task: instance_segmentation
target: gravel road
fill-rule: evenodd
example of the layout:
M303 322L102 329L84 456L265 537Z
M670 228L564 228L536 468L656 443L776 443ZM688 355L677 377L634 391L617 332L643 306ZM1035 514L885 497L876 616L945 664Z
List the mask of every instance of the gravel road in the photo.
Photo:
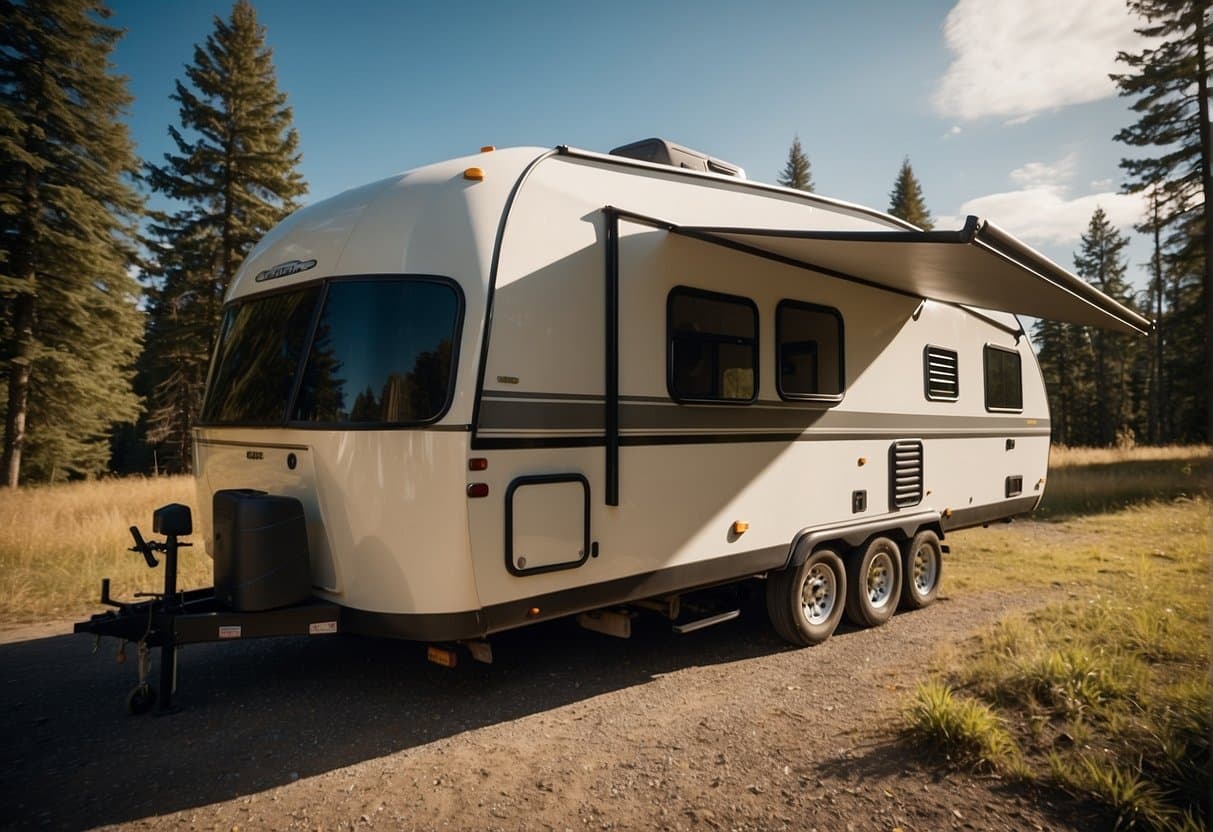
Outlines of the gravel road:
M81 829L102 826L177 829L589 829L804 830L1073 829L1085 827L1079 806L1038 797L995 779L950 772L896 736L901 703L941 644L958 641L1012 609L1042 602L1039 597L986 593L954 596L874 630L841 629L826 644L790 650L757 614L685 636L674 635L658 618L642 620L632 640L620 641L556 621L496 638L491 667L464 660L452 671L428 663L416 644L335 636L190 646L181 657L177 715L128 717L123 701L134 680L134 658L117 667L113 639L91 656L92 638L65 634L64 624L8 632L0 651L0 827Z

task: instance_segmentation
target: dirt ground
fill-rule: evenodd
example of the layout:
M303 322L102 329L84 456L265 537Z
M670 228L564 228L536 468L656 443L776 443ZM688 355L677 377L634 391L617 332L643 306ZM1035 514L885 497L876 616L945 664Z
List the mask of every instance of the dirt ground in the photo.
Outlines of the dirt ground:
M1010 610L1044 602L1042 598L983 592L957 595L872 630L841 629L826 644L803 650L789 649L758 614L680 637L658 618L643 619L628 642L588 632L567 621L541 625L495 639L493 666L466 660L452 671L427 663L420 645L340 636L190 646L182 653L176 715L128 717L123 702L135 679L134 656L118 667L112 639L94 656L90 636L64 635L66 624L23 628L0 638L0 827L81 829L102 826L167 829L802 830L1078 829L1094 822L1079 806L1024 791L996 779L950 770L897 736L898 710L940 645L957 642Z

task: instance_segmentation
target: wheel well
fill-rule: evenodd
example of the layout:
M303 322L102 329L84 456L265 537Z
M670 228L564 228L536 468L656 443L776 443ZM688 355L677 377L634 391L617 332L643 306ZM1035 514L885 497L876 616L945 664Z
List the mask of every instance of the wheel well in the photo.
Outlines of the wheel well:
M885 524L833 529L826 532L802 532L793 542L787 567L797 567L813 552L823 548L832 549L845 560L855 551L861 550L877 537L891 538L900 547L924 530L931 530L943 541L944 534L938 513L931 512L914 517L898 518Z

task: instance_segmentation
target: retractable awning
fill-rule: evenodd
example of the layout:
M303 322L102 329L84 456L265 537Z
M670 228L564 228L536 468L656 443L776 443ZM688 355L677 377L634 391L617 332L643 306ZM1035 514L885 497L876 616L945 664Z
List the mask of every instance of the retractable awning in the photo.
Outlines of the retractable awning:
M1148 333L1152 328L1152 322L1101 292L1056 263L989 222L970 215L960 231L818 231L676 225L619 210L621 217L660 226L671 232L817 270L832 275L923 298L1132 333Z

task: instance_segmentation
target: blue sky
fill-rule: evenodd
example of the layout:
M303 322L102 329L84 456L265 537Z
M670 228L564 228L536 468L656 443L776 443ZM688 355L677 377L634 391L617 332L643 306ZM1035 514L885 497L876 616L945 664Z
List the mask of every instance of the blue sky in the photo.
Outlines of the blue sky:
M601 151L647 136L662 136L740 164L751 179L773 182L797 133L812 164L817 191L883 209L903 157L908 155L940 227L958 228L965 213L976 213L1009 229L1067 267L1093 209L1100 204L1127 234L1140 213L1140 199L1119 193L1123 179L1117 163L1128 149L1111 138L1134 117L1107 78L1116 50L1141 48L1122 0L917 0L913 2L629 2L597 4L279 0L253 0L273 51L279 82L294 109L311 201L399 171L477 150L482 145L571 145ZM129 123L141 156L157 162L170 147L167 128L178 116L168 95L217 15L227 16L230 2L112 0L112 23L127 30L113 58L135 97ZM1140 285L1149 246L1135 234L1130 270Z

